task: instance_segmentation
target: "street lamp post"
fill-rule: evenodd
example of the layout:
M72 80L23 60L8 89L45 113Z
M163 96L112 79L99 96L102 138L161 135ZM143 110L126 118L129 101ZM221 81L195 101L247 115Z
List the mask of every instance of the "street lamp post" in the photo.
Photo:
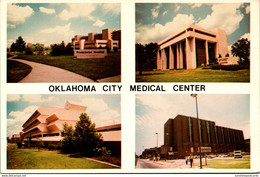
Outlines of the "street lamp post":
M156 152L156 157L158 153L158 133L154 133L157 135L157 139Z
M199 139L199 148L200 162L200 169L202 169L202 165L201 152L201 146L200 141L201 143L200 134L199 124L198 107L197 98L197 94L191 94L191 96L195 98L196 102L196 107L197 121L197 131Z

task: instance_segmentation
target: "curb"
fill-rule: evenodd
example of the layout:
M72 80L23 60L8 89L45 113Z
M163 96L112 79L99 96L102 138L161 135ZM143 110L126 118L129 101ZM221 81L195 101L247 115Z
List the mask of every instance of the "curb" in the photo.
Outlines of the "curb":
M97 162L108 165L118 168L122 168L120 166L106 162L97 160L95 159L88 158L86 157L80 156L80 157L93 161Z

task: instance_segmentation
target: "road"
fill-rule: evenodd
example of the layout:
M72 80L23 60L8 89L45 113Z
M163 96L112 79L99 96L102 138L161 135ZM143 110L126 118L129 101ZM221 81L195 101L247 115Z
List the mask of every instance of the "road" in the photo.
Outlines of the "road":
M137 169L144 168L150 168L173 169L191 169L190 164L186 165L185 160L183 159L168 160L166 161L162 160L155 162L151 160L145 159L138 159L136 167ZM198 163L199 161L199 159L194 159L194 163ZM193 166L193 169L197 169L200 167L197 167ZM204 168L206 168L205 166Z
M136 168L162 168L160 164L156 162L148 160L140 159L138 159L137 163Z

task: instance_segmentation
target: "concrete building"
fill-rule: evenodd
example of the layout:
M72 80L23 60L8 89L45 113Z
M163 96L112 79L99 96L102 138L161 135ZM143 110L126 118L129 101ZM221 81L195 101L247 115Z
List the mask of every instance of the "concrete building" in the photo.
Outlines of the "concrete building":
M157 69L161 70L172 69L193 69L212 62L220 55L224 57L229 53L227 44L226 33L222 29L207 30L194 25L190 25L186 28L181 30L173 35L170 36L158 43L159 47L157 54Z
M121 30L109 29L104 29L103 28L102 33L89 33L88 36L76 35L72 39L72 44L74 51L79 50L89 49L98 48L104 48L108 47L111 51L112 50L115 48L121 48Z
M244 150L244 138L243 131L215 125L215 122L206 120L199 119L199 130L200 134L198 136L197 122L197 118L190 117L181 115L177 115L174 119L169 119L164 125L164 147L172 148L174 154L173 154L175 158L182 158L190 154L198 155L199 140L200 141L201 147L207 151L202 154L209 153L217 154L224 153L232 152L235 150Z
M76 122L79 121L80 114L84 112L85 112L86 108L85 106L81 106L79 105L73 104L67 101L64 108L54 107L40 106L29 118L23 125L24 138L28 138L28 137L32 138L32 141L37 139L37 137L42 139L43 141L47 142L60 141L62 137L61 136L61 130L63 129L63 125L66 121L69 125L75 126Z
M51 143L60 142L62 139L61 132L63 128L63 125L65 122L70 125L75 126L76 122L80 120L79 118L81 113L85 112L87 107L71 103L71 102L67 101L64 108L54 107L40 106L28 119L23 125L23 133L24 131L23 138L29 138L33 141L37 141L37 138L40 138L43 142L47 143ZM121 156L121 124L117 124L113 125L106 126L100 127L96 127L97 131L101 133L103 137L104 142L108 149L112 150L113 155L117 156Z

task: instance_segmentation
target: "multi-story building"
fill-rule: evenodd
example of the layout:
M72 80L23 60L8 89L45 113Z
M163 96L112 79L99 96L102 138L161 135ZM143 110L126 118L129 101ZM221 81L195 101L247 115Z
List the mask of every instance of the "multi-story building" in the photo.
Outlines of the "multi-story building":
M62 141L61 131L63 130L63 126L65 122L70 125L75 126L76 122L80 120L79 118L81 113L85 112L87 107L71 103L71 102L67 101L64 108L57 107L53 107L41 106L35 111L23 125L23 133L24 131L23 137L28 139L29 138L33 141L37 141L37 138L40 138L43 142L48 143L53 143ZM110 125L96 128L99 133L101 133L105 144L108 149L112 150L113 155L117 156L121 156L121 124L117 124L113 125Z
M61 136L61 130L63 129L63 125L66 121L69 125L75 126L76 122L79 121L80 114L84 112L85 112L86 108L85 106L81 106L79 105L73 104L67 101L64 108L54 107L40 106L29 118L23 125L23 130L25 139L26 138L32 138L32 140L36 139L38 136L38 138L42 138L42 140L47 142L60 141L62 137Z
M121 30L109 29L104 29L103 28L102 33L89 33L88 36L75 35L73 39L72 37L72 44L74 51L79 50L98 48L103 48L107 47L112 50L115 48L121 48Z
M203 153L213 153L215 154L232 152L235 150L244 150L244 138L243 131L225 127L217 126L216 127L215 122L201 119L199 119L199 126L198 126L198 122L197 118L190 117L181 115L177 115L174 119L169 119L164 125L164 147L170 147L167 149L172 149L175 157L182 158L190 154L198 155L199 151L199 141ZM199 131L198 132L198 127L199 127Z
M224 57L229 54L226 35L225 31L220 29L208 30L190 24L187 28L181 30L173 35L170 36L158 43L159 47L157 54L157 69L163 70L170 69L193 69L210 63L216 60L220 55Z

